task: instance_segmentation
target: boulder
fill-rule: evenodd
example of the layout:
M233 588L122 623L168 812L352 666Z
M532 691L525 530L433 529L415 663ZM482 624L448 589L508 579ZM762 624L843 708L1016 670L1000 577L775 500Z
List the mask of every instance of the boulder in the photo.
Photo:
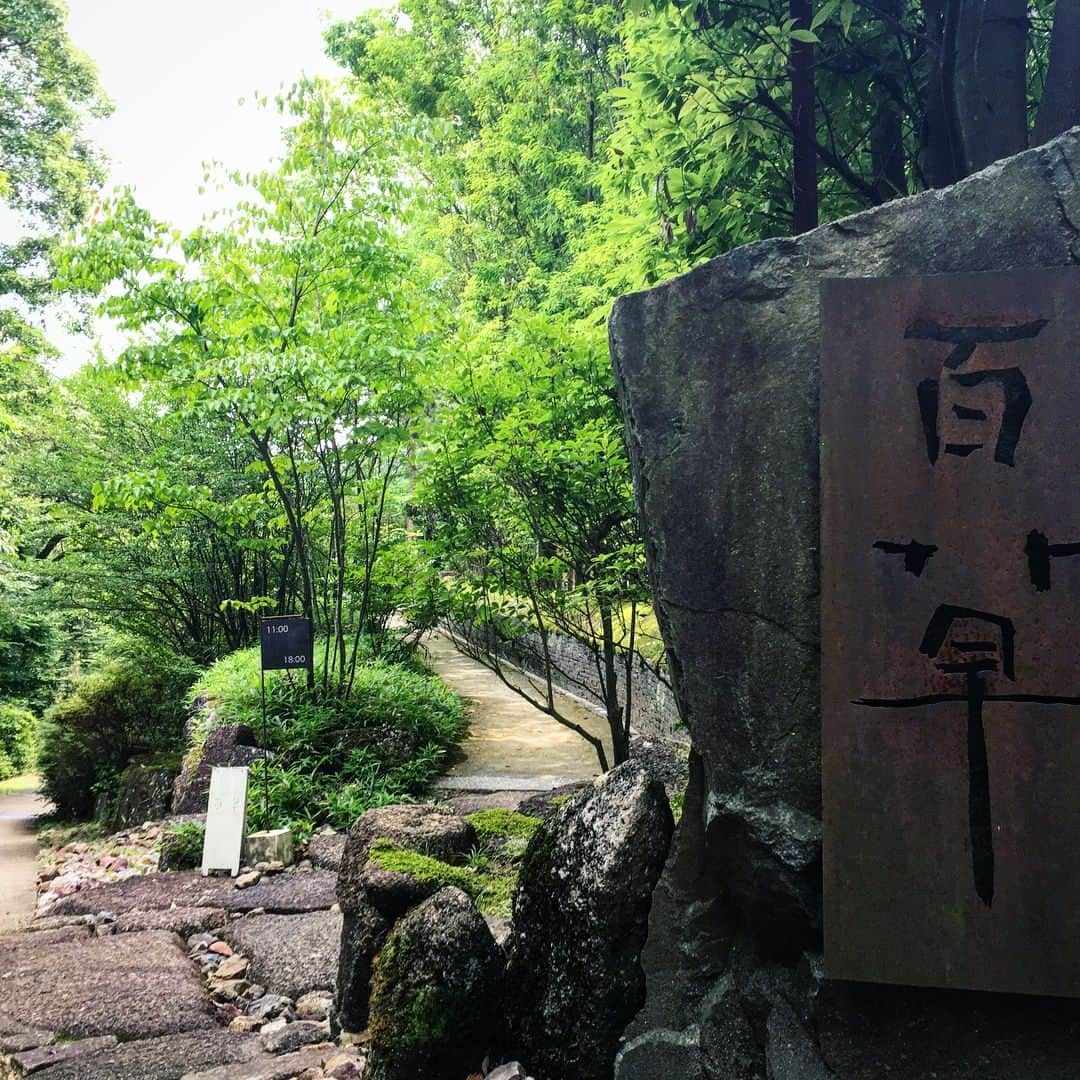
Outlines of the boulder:
M343 916L334 1004L331 1019L332 1032L339 1033L359 1034L368 1026L370 990L374 961L389 934L392 923L369 904L360 901L352 910L343 912Z
M631 1038L700 1032L698 1068L706 1080L746 1076L927 1077L1013 1077L1048 1080L1069 1075L1066 1031L1078 1022L1080 1006L1034 998L1030 1004L971 993L861 987L847 995L808 979L761 994L761 978L818 966L822 938L819 563L819 285L827 277L901 276L1075 265L1080 259L1080 128L1050 143L996 164L950 188L901 199L796 237L769 240L732 251L670 282L618 300L610 322L611 351L642 525L651 589L679 705L700 762L700 798L679 828L686 833L665 873L661 894L670 929L647 955L648 1005ZM620 1065L619 1080L658 1080L669 1075L660 1055L643 1054ZM747 935L745 968L736 972L730 959L737 934Z
M255 735L249 726L242 724L231 724L216 728L207 736L197 760L185 764L173 787L172 814L199 814L207 811L211 773L213 766L249 766L262 757L263 751L257 747Z
M364 1075L367 1080L458 1080L472 1072L499 1041L502 1013L502 958L481 915L466 894L449 886L411 910L398 923L379 954L372 983L369 1056Z
M375 841L385 839L399 847L452 862L478 843L473 826L447 809L426 804L407 804L375 808L363 814L350 828L340 860L336 893L344 916L334 1009L332 1020L334 1032L360 1033L367 1026L369 993L373 961L396 920L410 908L435 892L438 886L419 882L406 875L384 870L369 863L369 850Z
M308 842L306 849L306 856L314 866L335 871L339 871L347 836L343 833L320 833L312 837Z
M337 895L343 911L348 912L365 900L361 877L367 865L369 848L377 840L384 839L401 848L422 853L444 861L452 862L476 845L477 839L472 826L447 808L425 804L404 804L376 808L365 812L350 828L342 857L338 878Z
M330 990L336 982L342 924L342 914L330 910L297 915L252 915L232 921L221 935L235 949L249 959L246 978L270 991L296 1000L313 990Z
M102 822L110 832L131 828L144 822L163 818L169 813L174 780L181 771L181 757L179 753L149 755L132 758L118 778L116 800L105 803Z
M674 825L663 786L632 760L611 771L563 804L534 836L524 856L508 946L508 975L512 1045L544 1080L603 1080L611 1076L622 1030L644 1001L645 982L638 958L645 940L651 895L666 858Z

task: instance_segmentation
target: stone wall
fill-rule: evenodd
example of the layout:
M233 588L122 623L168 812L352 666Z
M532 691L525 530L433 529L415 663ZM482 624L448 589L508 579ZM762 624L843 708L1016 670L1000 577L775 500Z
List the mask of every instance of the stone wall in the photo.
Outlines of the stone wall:
M694 746L691 787L674 851L654 899L645 963L649 989L645 1009L628 1031L617 1074L623 1080L650 1080L677 1074L690 1080L853 1078L1065 1077L1080 1070L1080 1053L1063 1033L1080 1020L1077 1004L979 994L836 984L822 978L821 866L818 390L819 284L823 278L913 275L1071 265L1080 262L1080 128L1052 143L994 165L950 188L900 200L794 238L765 241L738 249L660 287L619 299L610 322L612 356L626 429L653 593L679 704Z

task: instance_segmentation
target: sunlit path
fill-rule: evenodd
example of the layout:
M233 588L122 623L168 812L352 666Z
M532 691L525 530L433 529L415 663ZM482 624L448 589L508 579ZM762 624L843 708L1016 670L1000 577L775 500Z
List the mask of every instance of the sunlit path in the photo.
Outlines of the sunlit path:
M33 818L47 808L46 800L30 789L0 794L0 933L18 928L28 922L32 916L36 894L35 863L38 847L32 824Z
M429 665L452 689L466 699L471 728L461 747L465 757L451 766L436 785L444 789L483 790L540 790L599 775L599 765L595 752L580 736L553 720L512 691L488 668L457 651L447 637L436 632L423 639ZM604 719L572 699L559 695L561 710L593 734L602 737L610 762L611 746Z

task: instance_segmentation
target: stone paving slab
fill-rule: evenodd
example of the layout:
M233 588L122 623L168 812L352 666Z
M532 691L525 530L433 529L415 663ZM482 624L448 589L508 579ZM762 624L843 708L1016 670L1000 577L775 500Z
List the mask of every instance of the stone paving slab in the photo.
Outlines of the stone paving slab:
M286 873L265 877L257 885L237 890L233 879L226 877L203 877L199 872L175 872L150 874L102 885L72 894L57 901L50 910L53 915L85 914L108 911L118 915L131 911L167 910L173 907L205 907L237 911L248 911L261 908L268 912L291 914L327 909L335 903L336 874L328 871L315 870L305 873Z
M73 1062L99 1051L116 1046L118 1041L115 1036L107 1035L87 1039L47 1045L14 1054L11 1059L11 1067L17 1077L38 1073L52 1065L69 1062Z
M309 1048L279 1056L265 1054L238 1065L222 1065L208 1070L183 1073L183 1080L288 1080L307 1069L321 1067L322 1063L336 1048L324 1045Z
M185 939L197 933L215 931L224 925L229 915L223 908L201 907L177 907L161 910L132 910L119 915L112 927L115 933L125 933L149 930L167 930L178 934Z
M178 1080L191 1070L205 1070L223 1065L240 1065L262 1055L263 1051L258 1035L230 1032L219 1028L214 1030L184 1033L125 1043L62 1065L53 1066L34 1075L36 1080Z
M123 1041L216 1026L201 981L176 934L153 931L42 944L40 934L26 933L0 943L0 1012L25 1028L45 1029L71 1039L114 1035Z
M336 984L342 922L340 912L321 911L302 915L259 915L246 917L233 921L221 932L221 936L235 950L248 958L247 980L264 986L270 992L296 999L313 990L333 990Z

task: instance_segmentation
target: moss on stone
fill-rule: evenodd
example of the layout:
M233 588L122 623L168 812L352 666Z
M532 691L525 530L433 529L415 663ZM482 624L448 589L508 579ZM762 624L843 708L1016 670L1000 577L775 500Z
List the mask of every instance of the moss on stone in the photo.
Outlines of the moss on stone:
M427 855L401 848L385 840L377 840L369 849L369 859L384 870L404 874L421 882L459 888L473 899L481 913L486 916L510 917L513 895L518 876L517 867L496 865L491 870L482 870L472 867L454 866Z
M518 838L529 840L542 823L541 819L527 816L506 808L489 808L467 815L466 820L470 822L481 840Z

